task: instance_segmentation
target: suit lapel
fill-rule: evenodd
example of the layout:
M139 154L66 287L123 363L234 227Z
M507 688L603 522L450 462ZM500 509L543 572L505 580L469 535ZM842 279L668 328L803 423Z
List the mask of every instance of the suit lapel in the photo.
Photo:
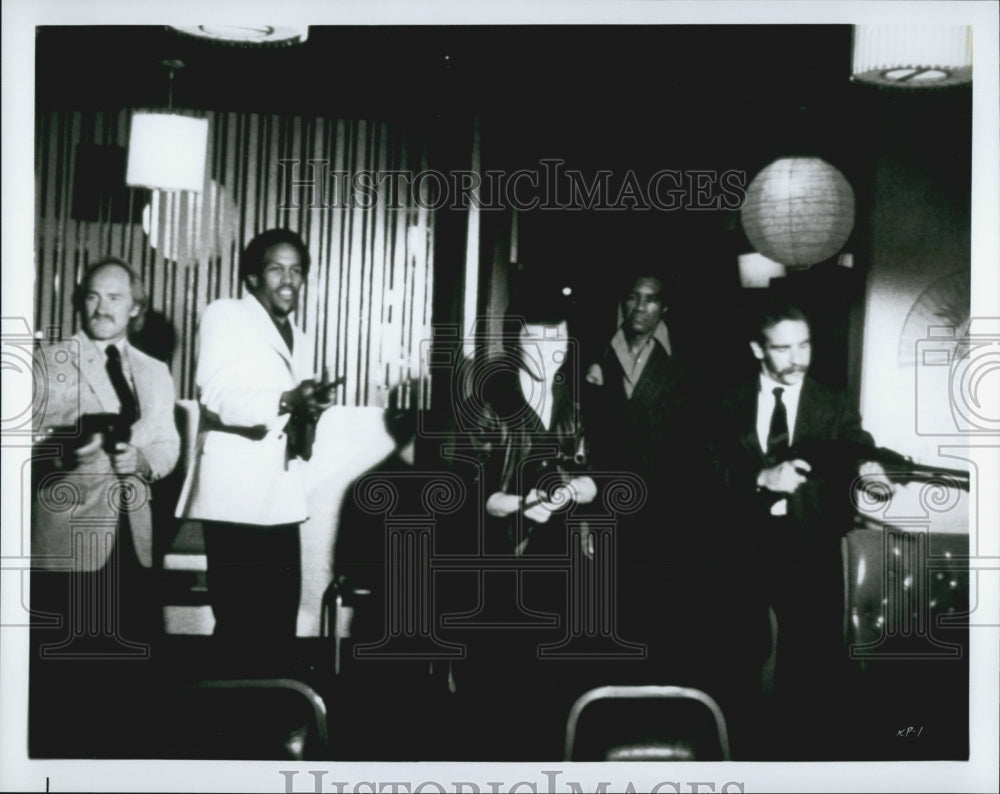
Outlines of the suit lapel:
M794 443L798 444L822 433L822 429L825 425L825 406L822 401L814 383L807 378L803 384L795 423L794 436Z
M294 348L293 355L291 360L292 372L295 379L298 382L314 374L311 352L311 347L307 343L306 336L294 322L291 326L293 334Z
M146 374L146 360L130 345L126 347L129 364L132 374L133 383L139 408L139 416L141 420L143 413L143 408L154 404L156 399L152 391L154 379Z
M79 345L80 358L78 363L82 381L90 390L96 399L102 411L107 412L116 412L120 408L118 399L105 368L106 360L98 346L82 331L74 336Z
M270 316L257 299L251 295L247 295L242 299L247 313L251 319L254 327L259 333L262 339L278 353L290 370L294 372L293 357ZM296 334L293 326L293 336L296 348L300 347L300 338Z
M757 432L757 405L759 397L759 390L756 379L753 384L744 388L738 399L736 408L739 412L739 421L737 426L743 428L740 440L742 445L759 460L763 460L765 455L760 443Z
M557 432L561 435L576 435L578 431L578 406L574 396L575 389L574 380L575 374L563 369L561 381L557 379L552 388L553 406L551 418L551 432Z
M656 406L662 408L663 395L672 389L675 381L676 368L669 356L658 342L654 342L653 350L634 389L631 399L632 403Z

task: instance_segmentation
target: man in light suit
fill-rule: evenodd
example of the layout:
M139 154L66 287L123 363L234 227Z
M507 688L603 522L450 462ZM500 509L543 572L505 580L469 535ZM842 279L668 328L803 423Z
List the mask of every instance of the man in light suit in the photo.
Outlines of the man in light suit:
M248 293L241 299L222 299L208 306L200 322L196 377L201 413L196 459L181 495L177 516L203 521L208 561L208 587L218 636L240 641L286 640L294 637L301 585L299 524L309 516L303 474L303 435L331 400L312 380L313 354L306 337L291 320L310 262L308 250L297 233L273 228L251 240L240 259L240 273Z
M152 566L153 532L150 505L150 483L170 473L178 459L180 442L174 419L175 388L166 365L134 348L127 340L129 326L140 319L147 301L140 279L125 261L108 258L87 270L76 295L84 329L67 340L45 347L44 409L36 425L38 446L33 475L32 554L34 569L55 574L36 577L32 582L39 585L34 602L43 612L73 606L65 601L71 583L85 597L116 600L111 614L95 601L87 634L93 635L93 621L110 614L116 619L136 618L144 612L143 621L157 620L149 591L148 569ZM133 623L124 630L121 622L98 629L105 636L128 640L129 629L143 633L154 626ZM91 421L102 415L104 432ZM82 626L72 625L71 632L83 632Z
M155 586L150 484L172 471L179 456L180 442L174 419L175 387L166 365L134 348L128 341L129 328L141 322L147 299L140 279L125 261L105 258L87 270L75 295L84 330L67 339L43 348L45 369L38 389L44 405L36 424L33 463L31 607L34 615L29 683L29 753L40 757L91 757L113 751L127 758L139 733L121 727L148 720L149 695L160 675L156 639L163 626Z

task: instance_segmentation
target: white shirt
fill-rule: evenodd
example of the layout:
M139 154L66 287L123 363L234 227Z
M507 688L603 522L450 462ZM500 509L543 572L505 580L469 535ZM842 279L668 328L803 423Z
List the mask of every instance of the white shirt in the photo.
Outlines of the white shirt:
M107 349L112 345L116 346L119 350L123 373L129 386L134 394L138 394L128 352L130 346L128 345L127 338L123 337L113 342L108 342L104 340L97 340L88 336L87 338L91 341L99 352L102 360L106 359L107 355Z
M767 454L767 441L770 429L771 418L776 404L776 400L773 390L779 388L783 389L782 396L782 401L785 406L789 433L789 445L794 444L794 431L803 381L791 386L779 383L766 374L762 372L759 380L760 384L757 405L757 434L761 449ZM771 505L770 514L777 516L787 515L787 499L782 499Z
M551 372L551 376L540 381L533 379L529 373L522 368L519 372L519 382L522 394L531 409L538 417L542 425L546 430L550 430L554 399L552 389L555 372Z
M794 444L794 431L803 381L791 386L780 383L761 372L759 381L760 387L757 404L757 434L761 449L767 454L767 439L769 434L771 419L776 402L773 392L775 388L783 388L782 401L785 406L788 423L789 435L789 445Z

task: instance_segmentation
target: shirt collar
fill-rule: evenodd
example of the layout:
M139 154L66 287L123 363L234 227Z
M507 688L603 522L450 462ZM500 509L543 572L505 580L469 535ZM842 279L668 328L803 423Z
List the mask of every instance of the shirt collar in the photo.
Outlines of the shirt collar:
M779 388L783 389L783 398L797 400L804 382L804 379L793 385L786 385L775 380L763 371L759 376L759 381L760 393L765 394L772 394L775 388Z
M284 324L277 321L254 294L247 292L242 299L247 305L253 307L250 312L257 313L259 317L266 318L267 322L275 327L280 332L281 325L286 325L290 329L294 329L294 324L290 316L286 317Z
M97 340L87 336L87 337L101 355L101 356L106 357L106 352L108 348L112 344L117 347L120 353L124 356L128 347L127 340L127 335L112 343L109 343L104 340Z
M654 341L658 342L669 356L672 352L669 337L669 333L664 321L660 320L647 342ZM615 349L627 350L627 343L624 331L624 323L617 330L611 341L611 345Z
M669 356L672 352L667 328L664 322L661 319L658 323L652 335L653 339L660 343Z

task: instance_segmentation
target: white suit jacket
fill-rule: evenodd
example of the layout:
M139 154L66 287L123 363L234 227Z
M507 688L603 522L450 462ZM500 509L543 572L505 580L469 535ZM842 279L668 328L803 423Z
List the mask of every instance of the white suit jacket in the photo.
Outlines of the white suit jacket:
M292 325L294 355L290 352L266 310L252 294L242 299L221 299L209 305L202 316L199 332L196 378L200 408L199 434L193 464L187 475L176 513L181 518L261 525L298 523L309 517L301 460L286 460L286 426L290 418L288 414L279 415L280 395L313 375L312 349L301 330Z
M126 507L137 557L143 566L152 565L152 529L149 483L139 475L120 478L112 472L109 457L102 450L93 460L67 472L43 465L38 468L32 503L32 561L37 568L88 571L98 570L105 564L111 552L118 528L120 508ZM36 430L58 426L76 426L81 415L118 412L121 406L107 373L105 350L81 331L69 339L44 348L45 371L38 392L44 396L44 408L35 424ZM131 374L141 417L132 425L130 442L143 453L150 468L150 482L161 478L173 469L179 456L180 442L174 418L175 386L167 366L126 343L123 347L123 362ZM42 443L47 447L60 441L58 435Z

